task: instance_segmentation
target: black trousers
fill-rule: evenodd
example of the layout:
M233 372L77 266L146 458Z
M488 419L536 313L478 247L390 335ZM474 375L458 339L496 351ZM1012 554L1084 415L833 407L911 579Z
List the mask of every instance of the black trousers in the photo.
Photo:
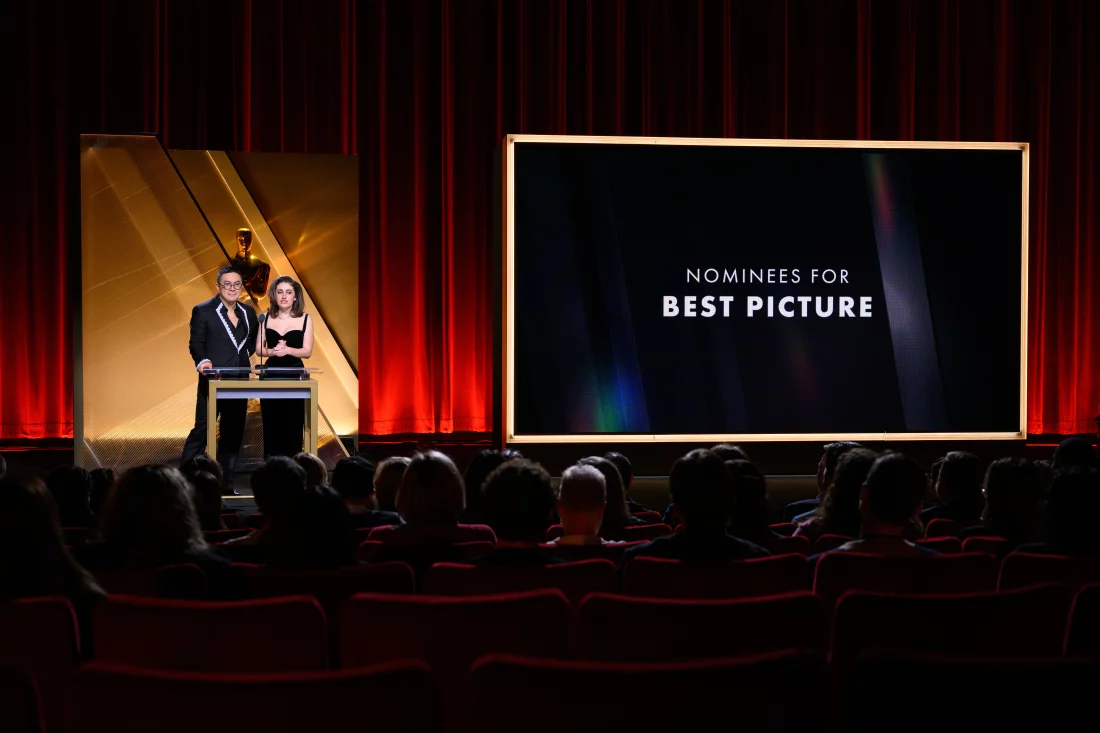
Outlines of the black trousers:
M279 455L292 457L303 450L303 437L305 400L297 399L264 399L260 401L263 423L264 449L265 457Z
M245 399L218 400L218 414L220 418L220 428L217 450L217 458L222 467L224 478L229 482L242 444L248 401ZM195 425L186 439L181 459L185 461L205 451L207 446L207 405L209 390L208 378L199 377L196 406Z

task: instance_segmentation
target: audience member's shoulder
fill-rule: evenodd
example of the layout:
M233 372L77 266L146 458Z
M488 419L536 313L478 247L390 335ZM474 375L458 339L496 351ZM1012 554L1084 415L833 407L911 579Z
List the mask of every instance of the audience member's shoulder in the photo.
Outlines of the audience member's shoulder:
M741 538L731 536L730 539L734 541L735 545L738 549L736 554L740 554L747 558L769 557L773 554L763 547L757 544Z

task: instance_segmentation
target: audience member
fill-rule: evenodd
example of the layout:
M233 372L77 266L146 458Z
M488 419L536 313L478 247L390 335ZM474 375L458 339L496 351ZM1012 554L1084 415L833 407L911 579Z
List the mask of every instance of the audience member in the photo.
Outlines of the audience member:
M711 451L718 455L724 461L740 460L747 461L751 461L747 453L742 447L729 443L721 443L712 447Z
M784 520L799 523L811 517L823 501L828 489L831 484L836 465L841 455L854 448L860 447L859 443L847 441L829 443L824 446L824 451L818 463L817 470L817 483L818 493L815 498L793 502L787 505L784 510Z
M888 453L877 458L868 472L860 497L861 526L860 538L842 545L832 552L856 552L895 557L938 555L936 551L918 545L904 538L912 521L919 513L928 482L926 472L911 458L899 453ZM814 563L819 556L812 556L810 561Z
M1097 469L1075 465L1056 470L1051 484L1046 505L1046 542L1020 545L1017 549L1024 552L1077 556L1100 556L1100 534L1096 529L1096 519L1100 514L1100 473Z
M634 500L630 495L630 490L632 486L634 477L632 464L628 457L621 453L612 451L605 454L603 457L612 462L619 472L624 485L627 501L628 509L632 514L648 510L646 506Z
M1063 440L1056 448L1053 455L1053 467L1055 471L1072 467L1097 468L1097 455L1091 443L1083 437L1070 437Z
M926 525L933 519L950 519L966 526L980 521L984 507L982 488L983 475L981 461L975 454L962 451L952 451L945 456L935 481L935 493L938 505L925 509L920 516L921 522Z
M381 461L375 469L373 482L378 509L381 511L397 513L396 504L396 497L404 472L412 460L406 456L392 456Z
M204 531L214 531L227 529L222 519L222 506L221 483L214 474L206 471L200 471L187 478L194 491L194 495L200 527Z
M1011 547L1026 543L1039 541L1041 533L1040 507L1043 489L1042 478L1039 468L1032 462L1016 456L992 461L986 472L983 485L985 505L981 524L963 528L959 534L960 538L983 535L996 536L1008 540Z
M367 459L360 456L353 456L339 460L332 473L331 482L332 488L344 501L350 513L353 525L358 528L369 528L402 524L404 520L395 512L378 510L373 479L376 474L376 469Z
M769 528L770 520L766 480L764 476L754 464L746 460L725 460L733 481L734 499L733 512L728 528L729 532L736 537L755 543L760 544L777 537L776 533Z
M103 506L116 478L115 473L112 469L106 468L97 468L90 471L91 485L91 490L89 498L89 507L93 515L97 517L101 514Z
M465 492L463 480L452 460L444 454L430 450L416 455L405 470L396 498L397 508L405 523L397 527L379 527L372 530L367 539L394 545L446 545L479 539L491 532L487 526L459 524L459 520L465 507Z
M220 483L223 478L221 464L209 455L205 453L200 453L183 461L180 465L180 470L186 478L190 479L191 476L203 471L210 473L216 477Z
M605 476L606 500L603 522L600 531L600 537L611 540L624 540L624 530L630 526L645 525L645 521L632 515L628 508L624 484L618 470L610 460L599 456L590 456L579 461L578 465L593 466Z
M92 484L91 475L86 469L74 466L63 466L55 469L48 475L47 486L58 508L60 522L63 527L93 527L96 523L90 507Z
M466 506L460 521L467 524L476 524L487 523L483 505L483 485L487 477L498 467L508 461L523 457L517 450L503 450L487 449L481 451L473 457L467 467L464 477L464 483L466 490Z
M230 554L236 561L265 562L268 549L272 546L295 543L295 511L307 487L307 480L304 468L295 460L285 456L272 456L251 475L251 486L256 503L263 517L263 525L245 537L228 541L222 545L224 551Z
M495 469L485 480L482 491L486 516L497 538L497 548L487 555L468 561L476 565L543 565L563 562L541 546L554 509L555 498L550 476L541 465L524 459L512 459Z
M293 494L294 498L288 532L271 535L265 549L265 561L268 566L286 567L333 568L357 564L356 554L357 546L351 515L345 503L335 491L323 484L308 486L301 492Z
M623 561L636 557L655 557L699 561L715 561L769 556L770 552L752 543L735 537L726 530L734 504L733 480L727 467L720 457L711 450L697 448L675 462L670 472L669 481L672 500L684 523L680 533L658 539L627 549Z
M294 460L299 463L305 471L307 479L307 486L328 486L327 465L316 455L303 451L294 456Z
M608 543L599 534L606 502L606 478L595 466L581 465L569 466L563 473L559 487L557 503L557 511L563 530L563 535L549 544L558 545L600 545Z
M106 595L89 573L77 564L65 546L55 502L44 484L36 478L17 479L6 474L0 481L0 601L46 596L64 596L70 600L80 623L82 636L91 641L91 618L95 603Z
M130 469L119 479L108 497L100 523L103 538L102 542L87 545L78 549L78 559L88 570L134 568L146 569L171 564L194 564L206 571L212 586L217 585L217 579L211 576L223 571L230 565L228 560L210 549L202 534L193 498L194 490L178 469L159 465L146 465Z
M796 535L807 536L813 544L821 535L830 534L856 538L861 530L860 498L866 477L877 456L874 451L864 448L855 448L844 453L838 459L832 481L823 503L810 518L802 522L795 531Z

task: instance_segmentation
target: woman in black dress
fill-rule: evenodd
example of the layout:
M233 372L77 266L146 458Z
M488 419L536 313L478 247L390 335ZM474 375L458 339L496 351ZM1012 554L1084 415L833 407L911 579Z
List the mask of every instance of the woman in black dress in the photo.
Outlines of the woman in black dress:
M268 291L269 307L258 337L257 352L269 367L304 368L303 360L311 356L314 338L313 322L308 315L303 313L304 298L301 285L289 276L281 276L272 282ZM293 456L303 449L304 399L265 399L261 401L265 456ZM295 378L293 373L272 373L268 378Z

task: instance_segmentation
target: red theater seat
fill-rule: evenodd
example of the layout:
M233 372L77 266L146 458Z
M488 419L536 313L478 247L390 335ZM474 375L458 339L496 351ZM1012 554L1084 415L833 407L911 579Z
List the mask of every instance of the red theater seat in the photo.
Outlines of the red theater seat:
M848 590L862 590L881 593L924 594L968 593L995 590L998 566L996 558L987 555L967 554L921 557L885 557L859 553L838 552L822 555L817 564L813 591L832 603Z
M191 564L161 566L154 569L99 569L92 572L102 588L111 594L117 594L200 600L208 597L208 584L205 574L198 566Z
M579 607L576 633L577 655L582 658L609 661L666 661L740 656L790 649L805 649L825 654L828 640L827 609L822 600L807 590L788 594L755 599L697 600L637 598L607 594L595 594L585 599ZM658 639L659 643L642 642L647 638Z
M925 530L925 538L951 537L957 537L961 527L957 521L943 518L938 518L930 521Z
M810 553L811 545L809 538L804 536L783 536L779 537L763 539L759 544L774 555L797 554L805 557Z
M964 656L1031 657L1056 656L1061 655L1072 594L1065 587L1052 584L1003 593L990 592L955 595L889 595L855 591L846 593L837 604L834 618L832 655L835 662L848 665L864 653L882 651L949 653Z
M1100 663L1096 660L1071 660L1056 658L1017 660L1000 657L957 657L948 655L906 654L876 654L858 661L851 690L848 720L842 729L862 733L929 733L933 731L1074 731L1088 726L1082 722L1095 719L1095 682L1100 676Z
M95 658L104 661L154 669L211 672L249 673L320 670L326 667L326 626L324 613L315 599L303 596L264 600L228 602L182 601L119 596L107 599L97 606L94 618Z
M321 570L313 569L289 569L240 564L233 566L239 570L242 595L246 598L270 598L299 595L315 597L329 615L334 615L348 598L357 593L394 593L407 594L415 592L415 581L412 569L404 563L393 562Z
M473 694L476 730L486 733L562 733L606 733L619 730L640 733L723 730L754 731L803 731L818 726L824 707L821 679L824 672L820 656L806 653L789 652L759 657L653 664L544 660L494 654L480 659L472 669Z
M426 576L424 592L430 595L449 596L473 596L551 588L561 591L571 603L578 604L588 593L617 591L619 582L618 572L614 563L604 558L541 566L476 566L453 563L439 563L432 566Z
M990 536L973 536L962 540L963 552L991 554L997 557L1003 557L1011 548L1009 541L1005 538Z
M642 511L634 512L633 514L636 518L641 519L649 524L658 524L663 522L663 515L657 511L648 510L646 511Z
M699 564L660 558L635 558L627 563L623 571L623 593L633 596L668 598L740 598L771 595L810 589L810 572L804 557L800 555L790 554L756 559Z
M34 678L26 670L0 664L0 729L6 733L44 733L46 724L44 719Z
M1073 656L1087 656L1100 659L1100 584L1089 584L1080 589L1074 600L1066 642L1066 654Z
M1004 558L1001 568L998 587L1003 591L1043 583L1054 582L1063 584L1075 591L1088 583L1100 582L1100 558L1090 557L1071 557L1012 552Z
M418 733L441 731L442 716L439 690L431 672L422 663L410 662L346 671L236 675L153 671L96 662L83 667L75 677L67 733L241 733L247 730L268 733L301 733L305 731L375 731Z
M408 659L423 659L435 670L452 678L463 675L475 658L488 652L507 652L553 657L563 656L567 648L571 612L565 597L556 589L463 598L429 596L357 595L347 602L340 612L341 659L345 668Z
M783 522L769 525L768 529L782 536L786 536L787 537L792 536L797 529L798 525L792 522Z
M962 544L957 537L937 537L933 538L924 538L916 540L916 544L936 551L942 554L958 554L962 552Z
M32 675L36 683L46 721L55 728L63 719L68 676L78 663L81 651L81 642L75 614L69 601L64 598L52 597L20 600L0 603L0 665ZM27 691L18 682L17 675L12 672L10 694L20 696ZM0 730L7 730L7 725L0 725Z
M209 544L219 544L231 539L235 539L247 536L255 531L247 528L236 528L234 529L216 530L204 531L204 537Z
M853 540L854 538L842 535L830 534L823 534L817 538L814 544L812 552L816 554L830 551L839 547L844 544Z
M221 520L227 530L245 529L246 528L242 519L238 513L223 513L221 516Z
M655 539L675 534L671 525L663 524L634 525L625 527L617 532L601 532L601 536L608 540L630 542Z

